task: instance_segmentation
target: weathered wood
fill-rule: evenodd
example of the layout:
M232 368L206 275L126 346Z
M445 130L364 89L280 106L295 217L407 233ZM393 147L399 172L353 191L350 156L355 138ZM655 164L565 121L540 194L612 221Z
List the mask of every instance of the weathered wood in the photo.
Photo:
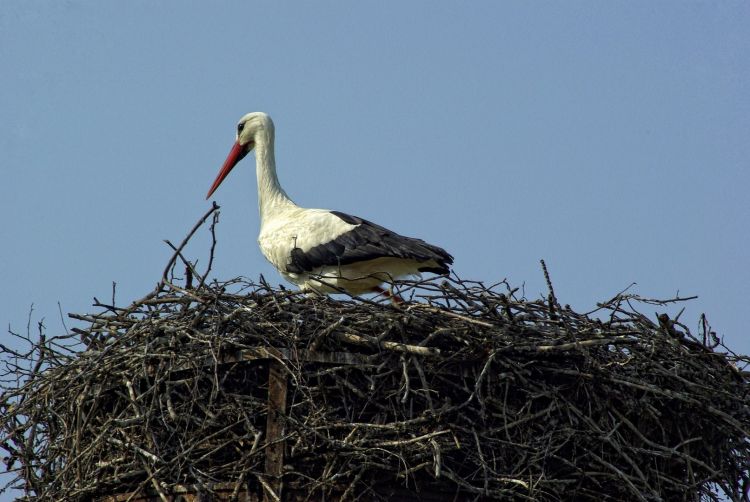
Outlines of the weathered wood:
M232 482L226 482L222 483L216 483L211 486L212 492L209 499L218 502L230 501L239 502L260 502L260 499L254 494ZM171 487L168 491L167 497L170 502L199 502L203 500L207 500L206 495L199 486L193 485L180 485L178 484ZM143 491L138 492L130 492L100 497L95 498L95 502L162 502L162 499L157 495ZM235 494L236 498L232 499Z
M357 365L367 365L371 359L364 355L346 352L321 352L305 350L301 350L293 351L285 348L263 347L239 350L223 355L220 359L220 363L226 363L264 359L275 359L334 364ZM214 364L214 361L208 361L207 365Z
M285 445L284 436L284 427L283 418L286 411L287 389L287 377L284 365L277 359L272 359L269 363L268 394L268 409L266 431L266 447L265 472L268 478L268 486L264 485L264 500L268 502L281 499L283 486L282 481Z

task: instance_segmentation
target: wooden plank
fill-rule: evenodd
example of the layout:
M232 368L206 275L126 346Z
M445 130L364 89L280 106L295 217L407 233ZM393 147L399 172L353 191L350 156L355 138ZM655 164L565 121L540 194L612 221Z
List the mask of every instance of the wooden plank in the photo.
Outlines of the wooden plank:
M236 491L237 498L233 500L236 502L260 502L260 499L253 493L248 492L244 487L238 487L236 482L224 482L211 484L212 496L209 497L200 486L194 485L175 485L167 490L169 501L194 502L198 502L209 499L217 502L232 501L232 496ZM161 497L146 490L141 491L131 492L98 497L94 499L97 502L162 502Z
M373 361L373 356L346 352L321 352L302 349L295 349L268 347L257 347L237 350L225 350L217 359L213 356L206 357L198 364L193 361L185 362L170 369L170 373L175 374L187 371L192 372L197 367L211 367L217 364L229 364L247 361L272 360L288 360L308 363L319 363L341 365L353 365L367 367L378 366ZM147 374L151 375L155 374L156 367L146 367ZM111 390L114 386L110 386L104 390Z
M269 486L264 486L264 500L269 502L281 499L283 486L282 481L284 459L285 441L283 440L284 430L283 418L286 412L287 390L287 376L283 364L276 359L271 359L269 363L267 427L266 428L266 448L265 471Z
M334 364L355 365L372 365L372 359L364 355L355 353L343 352L322 352L303 350L291 350L286 348L264 347L256 347L258 348L244 349L223 354L219 361L222 363L226 363L264 359L276 359L297 361L304 362L313 362ZM207 364L212 364L214 360L210 360Z

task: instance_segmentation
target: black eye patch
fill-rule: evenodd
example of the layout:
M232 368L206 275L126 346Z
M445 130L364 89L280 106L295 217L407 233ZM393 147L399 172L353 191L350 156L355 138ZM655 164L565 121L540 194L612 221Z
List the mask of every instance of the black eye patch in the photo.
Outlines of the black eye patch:
M238 134L241 133L245 125L244 121L243 123L238 123L237 130Z

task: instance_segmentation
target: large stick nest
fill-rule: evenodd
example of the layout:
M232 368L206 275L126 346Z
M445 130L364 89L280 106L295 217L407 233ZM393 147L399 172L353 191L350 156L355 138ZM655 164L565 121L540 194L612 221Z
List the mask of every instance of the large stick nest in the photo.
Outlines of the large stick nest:
M554 295L534 301L524 300L504 282L492 287L453 278L400 286L406 304L308 296L238 279L229 282L193 285L166 280L166 276L155 292L125 308L101 304L99 313L77 316L90 324L69 334L31 341L30 352L22 354L3 347L6 372L2 389L0 435L8 468L27 497L49 500L85 500L120 493L138 493L166 498L176 486L191 486L205 495L224 485L259 495L270 485L264 466L269 363L281 364L289 385L283 432L286 448L283 479L285 492L307 500L479 499L558 500L720 500L719 491L736 500L747 499L750 417L747 358L727 352L703 318L698 334L663 314L651 319L638 311L657 302L622 293L584 315L558 303Z

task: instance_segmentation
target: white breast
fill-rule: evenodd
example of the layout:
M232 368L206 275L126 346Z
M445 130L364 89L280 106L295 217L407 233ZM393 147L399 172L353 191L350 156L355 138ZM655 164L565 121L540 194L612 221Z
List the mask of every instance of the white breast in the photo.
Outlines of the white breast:
M327 210L321 209L305 209L294 206L286 208L267 220L263 221L258 239L259 245L264 256L278 269L283 273L289 263L292 251L295 247L305 251L331 240L356 227L345 222Z

